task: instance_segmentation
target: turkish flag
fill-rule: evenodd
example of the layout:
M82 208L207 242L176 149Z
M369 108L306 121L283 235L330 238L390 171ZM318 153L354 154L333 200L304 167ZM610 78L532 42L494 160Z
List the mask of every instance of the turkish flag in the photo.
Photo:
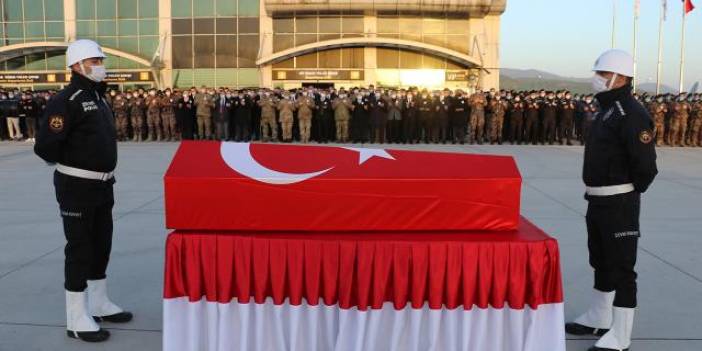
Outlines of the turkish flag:
M168 228L184 230L325 231L466 230L513 230L518 225L521 181L516 165L511 157L463 154L335 147L211 142L182 142L165 176L166 220Z
M683 0L684 4L684 8L685 14L687 14L695 9L695 7L692 2L692 0Z

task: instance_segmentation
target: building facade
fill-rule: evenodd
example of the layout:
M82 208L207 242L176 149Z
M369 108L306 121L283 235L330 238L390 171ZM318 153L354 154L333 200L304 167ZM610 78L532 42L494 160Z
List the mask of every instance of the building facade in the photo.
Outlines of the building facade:
M390 87L421 86L431 88L499 88L499 56L500 16L505 10L507 0L0 0L0 85L41 88L58 88L65 84L67 77L64 52L69 42L84 38L96 40L106 51L110 83L122 87L188 87L192 86L269 87L291 88L306 85L346 87L371 84Z

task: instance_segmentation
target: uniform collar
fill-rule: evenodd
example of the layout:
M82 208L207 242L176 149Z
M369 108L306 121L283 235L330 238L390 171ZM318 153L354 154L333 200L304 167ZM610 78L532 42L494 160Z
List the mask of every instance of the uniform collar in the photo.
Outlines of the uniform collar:
M71 80L71 84L75 85L80 89L88 91L97 91L100 95L104 95L106 91L107 87L107 82L95 82L91 80L76 72L72 72Z
M632 85L625 85L625 86L615 89L604 92L598 93L595 97L603 108L606 109L614 105L616 101L624 100L624 99L632 97Z

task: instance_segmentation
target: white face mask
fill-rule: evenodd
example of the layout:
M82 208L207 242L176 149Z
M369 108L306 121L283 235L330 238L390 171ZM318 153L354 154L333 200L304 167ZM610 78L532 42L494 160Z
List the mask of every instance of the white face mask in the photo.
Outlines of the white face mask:
M610 80L598 74L595 74L592 79L592 87L594 91L598 93L607 91L611 90L612 86L616 80L618 74L614 74Z
M86 75L84 65L81 63L80 67L83 74L88 78L96 82L100 82L104 80L106 78L107 74L106 69L104 65L97 65L91 66L91 73Z

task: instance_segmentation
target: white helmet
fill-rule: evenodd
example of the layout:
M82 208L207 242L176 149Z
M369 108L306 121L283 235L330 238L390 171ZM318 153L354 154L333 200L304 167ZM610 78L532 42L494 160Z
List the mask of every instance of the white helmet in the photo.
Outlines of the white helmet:
M625 51L617 49L612 49L601 54L595 63L592 71L612 72L622 76L630 77L634 77L634 60L632 56Z
M94 41L85 39L75 41L69 45L66 51L67 66L69 67L76 63L80 62L85 59L98 57L101 58L107 58L103 52L101 47Z

